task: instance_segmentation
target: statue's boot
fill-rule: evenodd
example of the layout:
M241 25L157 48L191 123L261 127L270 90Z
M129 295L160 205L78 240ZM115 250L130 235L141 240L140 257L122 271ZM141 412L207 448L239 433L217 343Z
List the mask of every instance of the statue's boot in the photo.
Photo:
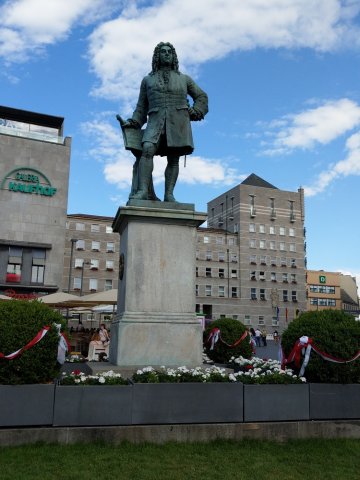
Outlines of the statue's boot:
M139 177L138 186L139 186L138 190L132 197L133 199L148 200L149 198L149 186L152 178L153 164L151 161L147 161L141 158L139 164Z
M167 202L177 202L173 194L173 192L178 176L179 172L179 168L178 157L177 160L173 161L174 162L169 162L165 170L165 188L164 201Z

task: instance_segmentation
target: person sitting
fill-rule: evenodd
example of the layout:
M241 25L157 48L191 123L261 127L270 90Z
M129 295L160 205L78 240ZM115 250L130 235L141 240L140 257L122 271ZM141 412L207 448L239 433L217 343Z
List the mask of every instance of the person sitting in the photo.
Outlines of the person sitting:
M108 345L110 344L105 345L101 339L100 330L98 329L92 336L89 345L88 355L87 360L92 361L96 360L98 355L97 350L100 350L104 352L108 355Z
M99 333L100 339L104 346L108 346L110 342L110 338L105 326L105 324L101 324L100 327Z

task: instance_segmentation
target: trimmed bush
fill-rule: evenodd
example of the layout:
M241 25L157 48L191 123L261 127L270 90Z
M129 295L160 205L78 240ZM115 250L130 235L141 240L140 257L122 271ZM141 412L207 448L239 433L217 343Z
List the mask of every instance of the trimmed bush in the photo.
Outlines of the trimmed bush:
M207 327L204 333L204 345L205 351L208 357L215 362L220 363L227 363L232 356L237 357L241 356L245 358L251 358L252 354L252 348L249 342L249 336L245 339L237 346L231 349L219 340L215 345L214 350L210 350L210 345L207 340L212 329L216 327L220 329L222 340L230 345L234 344L238 340L239 340L246 330L246 328L240 321L229 318L223 318L225 319L220 319L213 322Z
M355 321L352 316L339 310L324 310L302 313L299 318L291 322L282 336L282 347L286 357L290 353L295 343L301 336L305 335L312 338L317 347L323 352L344 360L349 359L355 355L360 349L360 323ZM360 383L360 359L348 364L337 364L324 360L312 350L308 365L305 372L305 376L308 382L321 383ZM289 366L295 369L293 365Z
M57 362L57 354L59 337L54 323L63 324L63 317L48 306L37 301L27 301L12 300L0 302L0 351L5 355L15 352L29 343L44 326L52 327L40 342L13 360L0 358L0 384L26 384L49 383L59 374L60 366Z

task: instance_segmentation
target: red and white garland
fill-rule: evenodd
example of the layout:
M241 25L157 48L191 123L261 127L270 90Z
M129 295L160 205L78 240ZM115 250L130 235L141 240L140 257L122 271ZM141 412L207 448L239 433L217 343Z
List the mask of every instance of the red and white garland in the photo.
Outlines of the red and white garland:
M0 352L0 359L12 360L20 356L24 351L28 350L34 346L42 340L51 328L50 326L45 326L40 330L32 340L23 347L9 354L5 355L4 353ZM61 332L59 332L58 358L58 361L62 359L63 353L69 350L70 346L68 341L65 335ZM64 363L60 361L59 363Z
M311 350L313 350L321 357L325 360L335 363L342 364L350 363L360 358L360 349L352 358L345 360L326 353L320 350L314 343L313 339L306 336L301 336L296 342L287 359L283 354L282 361L282 367L284 368L286 364L293 363L299 368L301 360L301 356L304 355L304 359L300 369L299 376L303 376L305 369L308 364L310 357Z
M213 350L217 342L219 341L225 345L229 348L233 348L237 347L249 334L249 343L251 343L251 336L247 330L245 330L245 331L241 337L232 344L229 344L222 339L220 330L218 327L214 327L210 332L209 336L206 341L206 343L210 343L210 350Z

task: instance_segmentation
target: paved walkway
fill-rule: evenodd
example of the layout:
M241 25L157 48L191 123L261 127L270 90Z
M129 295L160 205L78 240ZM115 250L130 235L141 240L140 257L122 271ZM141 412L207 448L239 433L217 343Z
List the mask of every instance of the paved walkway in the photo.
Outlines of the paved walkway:
M255 356L265 359L271 359L278 360L278 356L279 344L277 344L272 340L268 340L267 342L267 346L256 347L255 349L256 351Z

